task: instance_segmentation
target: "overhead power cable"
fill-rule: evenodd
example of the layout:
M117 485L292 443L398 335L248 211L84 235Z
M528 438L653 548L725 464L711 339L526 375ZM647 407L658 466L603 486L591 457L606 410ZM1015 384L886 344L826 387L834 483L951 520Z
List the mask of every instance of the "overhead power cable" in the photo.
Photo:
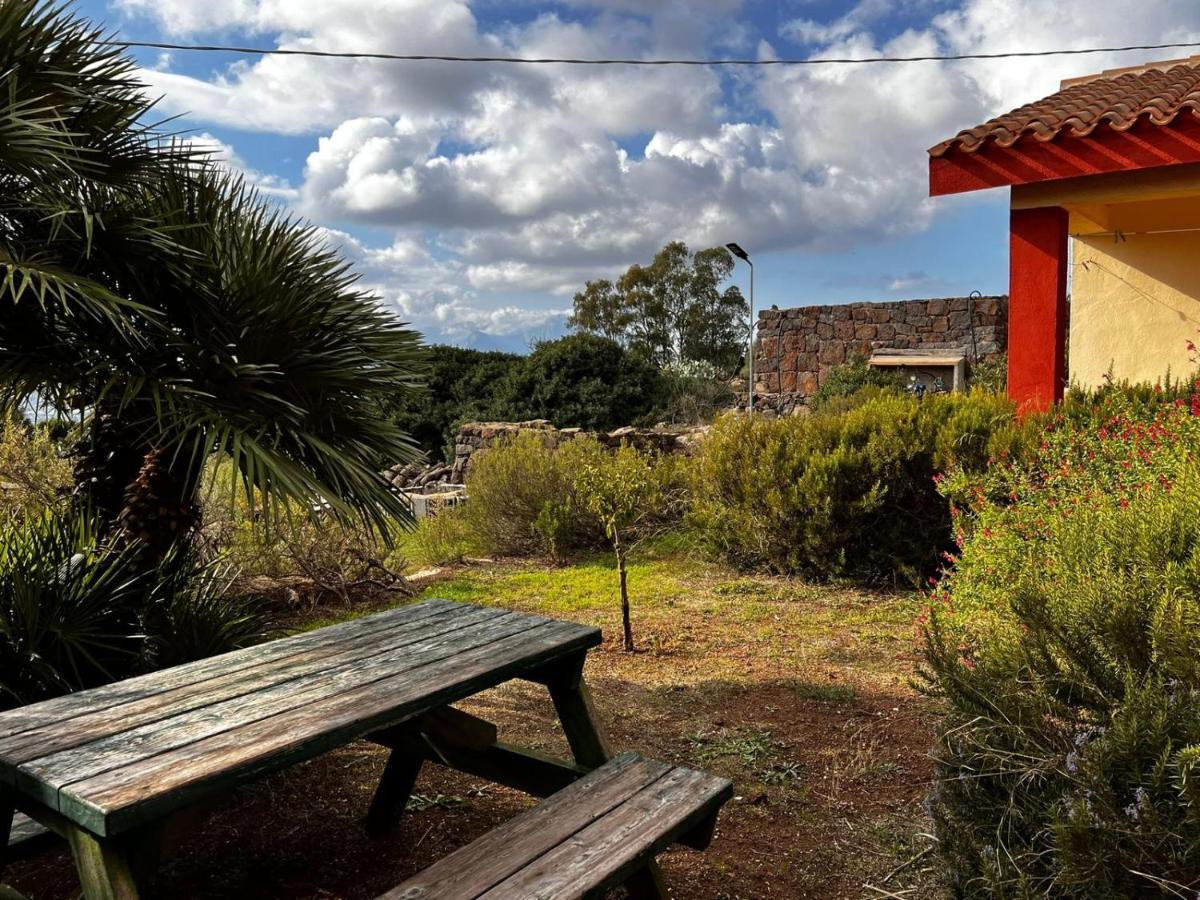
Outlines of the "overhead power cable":
M631 58L578 58L502 56L466 56L435 54L409 54L378 52L358 52L171 43L166 42L109 40L100 43L111 46L179 51L218 52L264 56L292 56L349 59L365 59L422 62L489 63L537 65L547 64L591 66L716 66L743 67L844 65L1004 59L1195 48L1200 46L1200 41L1103 47L985 53L903 56L784 58L761 59L717 58L671 58L653 59Z

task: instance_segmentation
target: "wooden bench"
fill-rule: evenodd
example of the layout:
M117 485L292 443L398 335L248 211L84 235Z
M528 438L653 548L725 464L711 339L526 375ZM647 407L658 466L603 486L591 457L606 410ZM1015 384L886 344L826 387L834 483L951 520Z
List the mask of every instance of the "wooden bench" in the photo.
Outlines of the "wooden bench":
M732 783L712 775L643 758L629 752L619 756L510 821L426 869L379 900L532 900L569 900L601 896L606 889L625 883L635 896L662 896L653 857L675 841L702 850L710 842L719 808L732 797Z

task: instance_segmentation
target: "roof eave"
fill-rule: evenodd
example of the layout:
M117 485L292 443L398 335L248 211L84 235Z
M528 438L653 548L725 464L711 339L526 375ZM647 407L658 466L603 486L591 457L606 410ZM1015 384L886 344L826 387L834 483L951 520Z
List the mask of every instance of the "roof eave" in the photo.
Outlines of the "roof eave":
M1008 145L986 139L969 150L956 146L957 138L930 148L930 196L939 196L985 189L1076 177L1200 162L1200 118L1194 115L1177 115L1163 125L1142 117L1130 127L1120 129L1115 127L1093 128L1080 136L1064 130L1049 140L1027 132Z

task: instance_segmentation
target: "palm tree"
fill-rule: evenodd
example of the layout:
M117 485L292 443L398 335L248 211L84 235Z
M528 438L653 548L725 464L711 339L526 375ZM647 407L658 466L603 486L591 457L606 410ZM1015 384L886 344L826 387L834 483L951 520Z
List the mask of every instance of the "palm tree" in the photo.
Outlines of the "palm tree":
M320 234L267 204L241 181L147 121L153 109L134 77L134 61L103 43L105 35L56 6L32 0L0 2L0 379L8 404L38 400L80 414L82 425L77 457L79 493L111 534L137 543L155 564L198 523L196 493L205 463L214 452L232 456L246 493L274 513L289 499L380 530L408 516L407 506L380 474L384 467L415 458L413 442L391 422L375 414L381 397L413 388L424 366L420 337L355 285L346 263L323 246Z

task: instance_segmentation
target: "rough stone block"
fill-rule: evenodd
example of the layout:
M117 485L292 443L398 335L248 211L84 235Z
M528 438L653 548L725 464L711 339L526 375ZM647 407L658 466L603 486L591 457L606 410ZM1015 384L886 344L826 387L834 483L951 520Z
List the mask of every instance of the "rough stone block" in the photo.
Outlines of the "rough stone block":
M949 329L949 322L947 316L938 316L933 319L930 326L930 330L936 334L945 334Z
M942 299L936 299L927 301L927 314L930 316L941 316L948 312L948 308L947 301Z
M839 365L845 361L846 355L845 344L841 342L830 342L822 345L819 354L819 362L821 366L834 366Z
M876 336L877 329L875 325L871 324L860 324L855 331L855 338L859 340L873 340Z

